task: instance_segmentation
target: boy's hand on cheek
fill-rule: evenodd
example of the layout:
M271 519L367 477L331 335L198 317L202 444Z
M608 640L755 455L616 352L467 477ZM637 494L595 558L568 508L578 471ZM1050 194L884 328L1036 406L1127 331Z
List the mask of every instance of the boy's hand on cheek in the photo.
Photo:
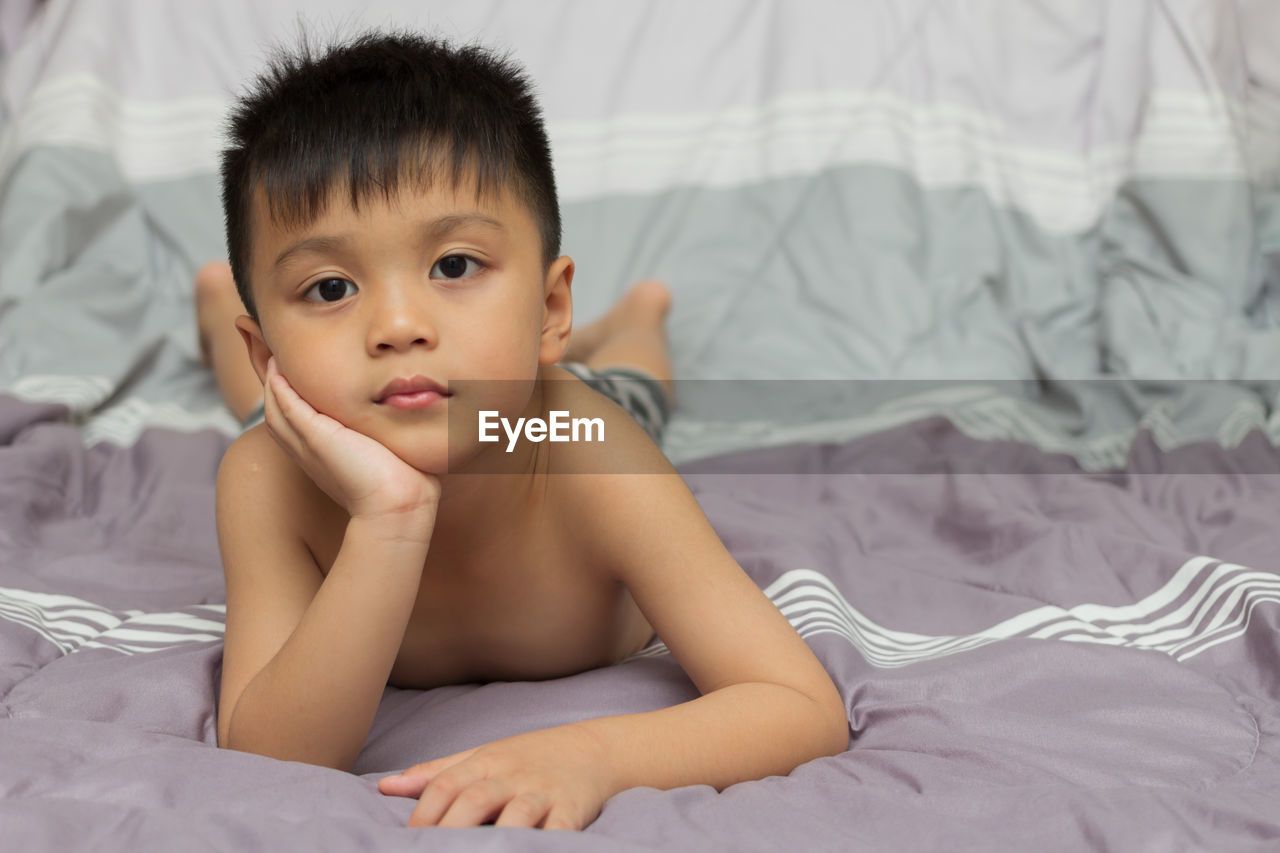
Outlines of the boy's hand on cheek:
M298 395L279 371L273 357L268 363L264 395L266 423L270 432L320 488L353 517L405 525L405 535L430 541L441 486L437 478L413 468L375 440L346 427L336 420L317 411Z
M511 737L407 769L400 774L380 779L378 787L382 794L419 798L407 825L455 827L477 826L492 821L498 826L582 829L592 822L613 791L601 745L591 734L576 726L561 726Z

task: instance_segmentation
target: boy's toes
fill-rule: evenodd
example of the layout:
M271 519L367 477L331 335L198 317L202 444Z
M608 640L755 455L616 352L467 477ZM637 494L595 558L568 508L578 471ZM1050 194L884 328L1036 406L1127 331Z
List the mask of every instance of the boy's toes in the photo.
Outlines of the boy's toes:
M210 324L230 312L239 313L240 300L236 290L229 263L224 260L208 262L198 270L195 279L195 295L197 322L201 359L204 364L210 365L209 332Z
M198 300L205 301L225 295L227 290L234 291L235 287L234 280L229 263L224 260L215 260L205 264L196 272L195 283L196 296Z
M644 279L633 284L623 299L631 309L644 314L655 314L660 318L665 317L671 307L672 295L668 286L659 279Z

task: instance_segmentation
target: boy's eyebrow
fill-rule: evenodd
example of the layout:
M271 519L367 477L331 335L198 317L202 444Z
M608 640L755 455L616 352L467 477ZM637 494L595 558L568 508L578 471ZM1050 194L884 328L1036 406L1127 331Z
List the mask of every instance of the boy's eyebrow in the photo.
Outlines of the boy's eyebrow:
M447 215L426 223L425 233L431 240L437 240L466 225L481 225L501 231L506 231L506 226L499 220L481 213L468 213ZM324 253L338 251L346 248L350 241L346 236L328 236L320 235L302 239L285 249L275 260L274 267L280 267L296 255L308 252Z
M442 238L451 232L467 225L483 225L501 231L505 231L506 227L501 221L489 216L479 213L463 213L444 216L427 223L426 232L427 236L434 240Z
M324 235L305 238L285 249L277 258L274 263L275 268L283 265L294 256L307 252L325 253L338 251L346 247L350 241L345 237Z

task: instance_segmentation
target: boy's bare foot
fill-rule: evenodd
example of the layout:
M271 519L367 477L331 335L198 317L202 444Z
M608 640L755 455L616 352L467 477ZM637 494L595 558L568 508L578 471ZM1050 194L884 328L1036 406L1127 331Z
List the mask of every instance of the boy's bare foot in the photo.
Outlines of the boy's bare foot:
M249 360L244 343L235 325L235 319L246 312L237 292L229 264L222 260L207 263L198 270L194 286L201 361L211 367L228 408L242 421L255 410L262 398L262 386Z
M672 301L670 290L662 281L647 279L634 283L603 317L572 331L564 360L583 363L595 370L610 367L633 367L647 372L660 382L670 398L674 392L665 325Z
M210 340L213 329L226 325L223 320L233 324L235 317L245 312L236 290L229 263L225 261L212 261L201 267L197 272L195 280L195 296L200 350L202 363L212 367L210 347Z

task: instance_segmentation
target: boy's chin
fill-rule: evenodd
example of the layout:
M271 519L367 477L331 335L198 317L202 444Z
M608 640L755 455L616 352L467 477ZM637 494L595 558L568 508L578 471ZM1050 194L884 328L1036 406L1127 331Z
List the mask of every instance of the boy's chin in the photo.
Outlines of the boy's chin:
M446 449L422 448L407 448L402 450L393 448L393 452L405 462L420 472L439 476L449 473L452 462Z
M474 445L468 446L441 441L438 446L425 446L421 443L411 447L387 445L391 450L403 461L419 471L438 476L463 473L483 473L485 467L482 455Z
M406 464L424 473L440 475L447 472L450 462L447 440L442 437L426 441L412 436L380 434L375 433L370 436Z

